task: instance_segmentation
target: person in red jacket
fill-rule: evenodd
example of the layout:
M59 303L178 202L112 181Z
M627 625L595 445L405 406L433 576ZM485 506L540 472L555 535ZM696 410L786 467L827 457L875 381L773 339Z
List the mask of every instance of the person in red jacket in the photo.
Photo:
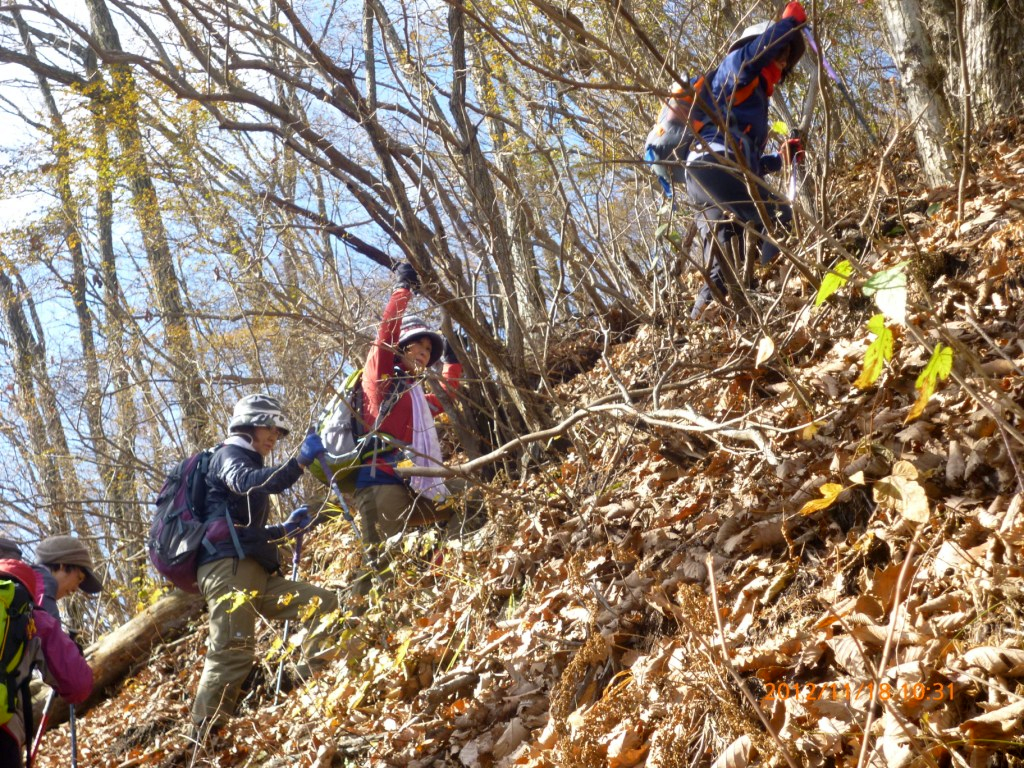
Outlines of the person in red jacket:
M423 390L422 373L443 358L443 386L449 395L455 392L463 367L441 334L427 326L418 316L405 314L413 292L419 288L419 276L411 265L402 262L396 269L398 281L384 312L375 340L364 366L361 382L364 394L362 419L368 430L376 435L374 447L357 471L354 498L360 516L363 538L368 545L376 549L383 541L410 528L447 521L448 513L444 507L450 490L440 478L414 477L406 481L396 473L396 466L408 457L419 466L439 466L441 455L434 419L443 409L438 397ZM365 576L356 583L354 594L365 595L371 585Z
M28 590L35 606L32 612L34 635L27 641L19 663L13 673L12 694L19 694L23 685L30 677L33 668L40 668L46 682L71 704L79 704L85 701L92 692L93 674L79 647L61 628L60 622L41 608L44 592L42 578L25 562L14 560L0 560L0 574L14 578ZM25 746L32 734L27 733L22 697L17 695L11 718L0 727L0 765L4 768L22 768Z

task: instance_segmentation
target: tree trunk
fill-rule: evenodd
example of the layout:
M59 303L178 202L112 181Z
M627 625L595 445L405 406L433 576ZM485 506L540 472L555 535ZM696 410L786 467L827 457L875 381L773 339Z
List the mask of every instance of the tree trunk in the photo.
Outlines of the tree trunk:
M175 640L184 634L192 621L200 616L203 603L201 596L175 590L114 631L102 637L84 651L94 676L93 692L84 703L76 706L76 716L104 699L109 689L118 683L135 668L149 659L154 648L160 644ZM54 700L48 726L53 727L67 720L69 711L66 703L58 697Z
M137 88L131 70L125 64L113 64L109 68L112 79L112 93L107 96L109 112L123 155L121 170L127 177L131 193L132 207L141 230L156 289L156 298L163 317L167 352L178 373L175 384L180 401L186 435L193 450L214 439L208 423L208 407L201 385L202 380L190 329L184 312L179 283L155 188L150 174L141 132ZM95 36L104 49L114 52L123 52L115 27L104 0L87 0Z
M1024 50L1020 41L1024 38L1024 2L1020 0L968 0L965 4L965 19L967 64L971 93L971 100L975 108L975 125L982 125L993 120L1018 115L1024 104L1024 84L1020 74L1024 64Z
M96 461L107 499L118 499L117 490L111 484L112 471L109 448L102 417L102 390L93 325L93 316L87 302L87 276L83 234L79 230L79 224L83 219L73 193L72 160L67 149L70 145L69 135L46 76L37 73L36 78L51 121L53 151L56 158L55 169L55 180L64 220L64 237L71 259L71 278L61 278L71 296L77 320L85 385L83 405L89 432L88 443ZM28 57L37 58L33 42L19 11L12 12Z
M0 254L0 261L8 266L0 271L0 304L13 345L13 368L18 388L14 401L29 433L32 455L26 457L39 474L37 478L25 478L30 483L36 480L38 487L34 489L48 507L50 531L68 534L73 528L68 499L80 503L83 498L74 467L71 463L56 396L46 368L46 349L42 338L34 336L29 316L34 315L28 290L6 257Z
M960 0L964 16L964 50L966 55L970 96L975 115L975 124L981 125L994 120L1017 115L1024 106L1024 85L1019 74L1024 62L1024 53L1020 41L1024 35L1024 0ZM957 0L922 0L922 20L935 54L945 65L944 88L950 105L957 109L962 108L963 94L959 47L961 35L957 31Z
M122 534L116 538L124 542L126 551L134 552L142 551L147 531L147 511L139 499L135 442L138 431L139 417L131 375L127 339L129 328L124 298L119 281L113 237L113 200L114 178L111 167L107 129L102 109L93 100L91 104L96 178L96 223L105 314L103 329L106 341L105 362L110 378L117 415L109 489L110 496L116 505L113 518ZM122 573L124 584L133 584L133 576L144 576L146 569L144 561L112 564ZM132 570L126 575L123 564Z
M922 20L922 8L919 0L882 0L881 7L888 28L893 58L899 71L910 117L913 122L921 168L927 183L934 187L953 184L958 166L950 129L953 124L952 115L943 84L944 72Z

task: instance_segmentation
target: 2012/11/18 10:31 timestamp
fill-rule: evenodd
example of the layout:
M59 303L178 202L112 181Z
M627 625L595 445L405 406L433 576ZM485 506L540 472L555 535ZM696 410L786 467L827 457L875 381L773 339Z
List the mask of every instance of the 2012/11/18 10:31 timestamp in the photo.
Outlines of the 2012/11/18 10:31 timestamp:
M863 698L882 701L895 700L920 702L925 701L947 701L953 699L953 683L936 683L910 682L894 683L869 681L862 683L799 683L769 682L764 684L766 691L763 701L794 699L799 701L810 702L819 700L850 701Z

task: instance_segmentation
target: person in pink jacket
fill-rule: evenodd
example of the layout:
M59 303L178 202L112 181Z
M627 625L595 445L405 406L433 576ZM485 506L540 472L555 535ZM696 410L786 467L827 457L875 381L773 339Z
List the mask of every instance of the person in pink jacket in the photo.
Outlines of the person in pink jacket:
M26 643L19 663L14 671L10 694L18 697L13 702L13 716L0 727L0 765L4 768L22 768L25 746L32 736L26 723L23 698L20 694L24 684L30 677L33 668L40 668L46 682L71 704L80 704L88 698L93 689L93 673L76 643L61 629L59 621L42 609L43 585L40 576L26 563L15 560L0 560L0 577L16 579L29 591L35 606L32 613L33 635Z

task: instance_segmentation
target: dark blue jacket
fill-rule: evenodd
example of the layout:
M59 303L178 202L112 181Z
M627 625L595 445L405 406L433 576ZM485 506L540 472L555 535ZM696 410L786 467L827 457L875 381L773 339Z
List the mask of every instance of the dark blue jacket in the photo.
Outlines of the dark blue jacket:
M743 158L748 168L760 176L780 169L782 160L776 154L762 157L769 135L769 95L762 79L747 98L737 105L731 103L735 92L759 78L762 68L771 63L783 48L796 36L800 35L797 22L792 19L783 19L769 26L762 35L751 40L725 57L712 78L711 89L723 121L727 125L733 141L742 148ZM730 146L715 121L709 121L700 132L700 137L710 144Z
M282 526L267 526L270 495L283 492L296 483L303 474L303 469L294 458L281 465L264 467L263 457L254 450L229 443L218 448L211 459L206 479L207 489L205 521L212 522L223 518L228 511L235 524L243 554L257 561L270 573L280 568L278 546L269 540L279 538L284 534ZM220 559L238 557L232 538L222 534L214 544L215 552L202 551L198 560L199 565Z

